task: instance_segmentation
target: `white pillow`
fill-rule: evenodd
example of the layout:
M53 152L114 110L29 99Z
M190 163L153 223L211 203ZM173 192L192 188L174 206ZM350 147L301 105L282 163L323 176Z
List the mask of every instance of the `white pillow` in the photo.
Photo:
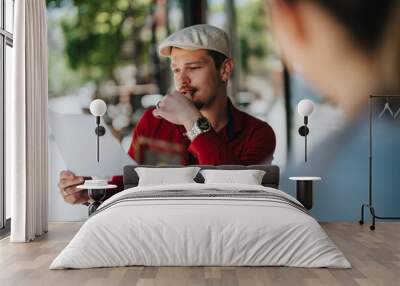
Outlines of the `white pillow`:
M205 183L227 183L244 184L257 185L261 185L264 176L266 172L262 170L226 170L210 169L208 170L204 170L200 171L205 180Z
M138 167L134 169L138 175L139 179L138 186L155 185L172 184L195 183L194 179L201 168L197 167L188 167L166 168L156 168Z

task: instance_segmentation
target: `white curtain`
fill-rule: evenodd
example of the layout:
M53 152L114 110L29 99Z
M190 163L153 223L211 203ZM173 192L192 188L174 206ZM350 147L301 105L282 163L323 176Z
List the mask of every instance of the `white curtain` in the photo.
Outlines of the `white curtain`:
M47 37L46 8L45 0L17 0L15 4L14 60L13 85L13 93L10 98L6 98L7 105L6 116L6 157L7 171L6 176L7 185L11 190L11 233L10 242L28 242L48 231L47 213L48 179L48 146L47 123L48 90Z

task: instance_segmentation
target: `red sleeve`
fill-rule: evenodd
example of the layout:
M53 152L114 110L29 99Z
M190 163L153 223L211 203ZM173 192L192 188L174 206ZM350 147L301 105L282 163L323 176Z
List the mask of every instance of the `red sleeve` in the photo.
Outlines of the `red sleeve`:
M276 141L274 132L270 126L263 126L259 128L255 128L250 136L243 144L243 150L239 157L222 141L214 130L199 135L194 139L189 148L194 152L199 161L199 164L211 165L232 164L238 164L245 165L271 163L275 149Z
M138 122L132 134L132 139L131 144L128 151L128 155L133 159L135 160L135 145L136 141L139 136L143 136L145 131L146 131L146 127L148 123L148 121L147 117L151 115L152 109L150 109L146 111ZM109 190L106 198L108 198L117 193L124 190L123 180L123 176L121 175L117 175L119 176L113 176L111 180L110 179L109 184L113 184L118 186L116 187L118 188Z
M259 164L271 164L276 146L276 137L274 132L272 128L268 125L255 129L251 137L248 141L245 148L244 152L242 152L241 157L242 164L246 165Z
M128 153L129 154L131 158L135 160L135 146L137 138L141 136L146 136L146 131L149 130L149 122L153 119L148 117L153 117L152 112L153 109L148 109L142 116L140 120L138 122L132 134L132 139L131 144L129 148Z

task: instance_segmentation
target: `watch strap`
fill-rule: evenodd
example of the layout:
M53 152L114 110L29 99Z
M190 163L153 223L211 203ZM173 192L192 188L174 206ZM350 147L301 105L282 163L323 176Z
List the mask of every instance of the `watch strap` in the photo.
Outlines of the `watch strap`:
M203 133L204 133L208 132L211 128L207 130L203 130L199 127L198 123L198 119L193 125L191 129L186 133L186 136L190 139L188 140L192 141L199 135Z

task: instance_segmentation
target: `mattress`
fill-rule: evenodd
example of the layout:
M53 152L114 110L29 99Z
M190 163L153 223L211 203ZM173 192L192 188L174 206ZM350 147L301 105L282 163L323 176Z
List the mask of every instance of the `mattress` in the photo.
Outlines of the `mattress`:
M140 186L128 189L108 199L98 209L82 226L75 236L50 265L51 269L106 267L115 267L136 265L153 266L277 266L351 268L350 264L343 254L330 239L318 223L296 199L278 189L255 185L225 184L207 184L191 183L170 185Z

